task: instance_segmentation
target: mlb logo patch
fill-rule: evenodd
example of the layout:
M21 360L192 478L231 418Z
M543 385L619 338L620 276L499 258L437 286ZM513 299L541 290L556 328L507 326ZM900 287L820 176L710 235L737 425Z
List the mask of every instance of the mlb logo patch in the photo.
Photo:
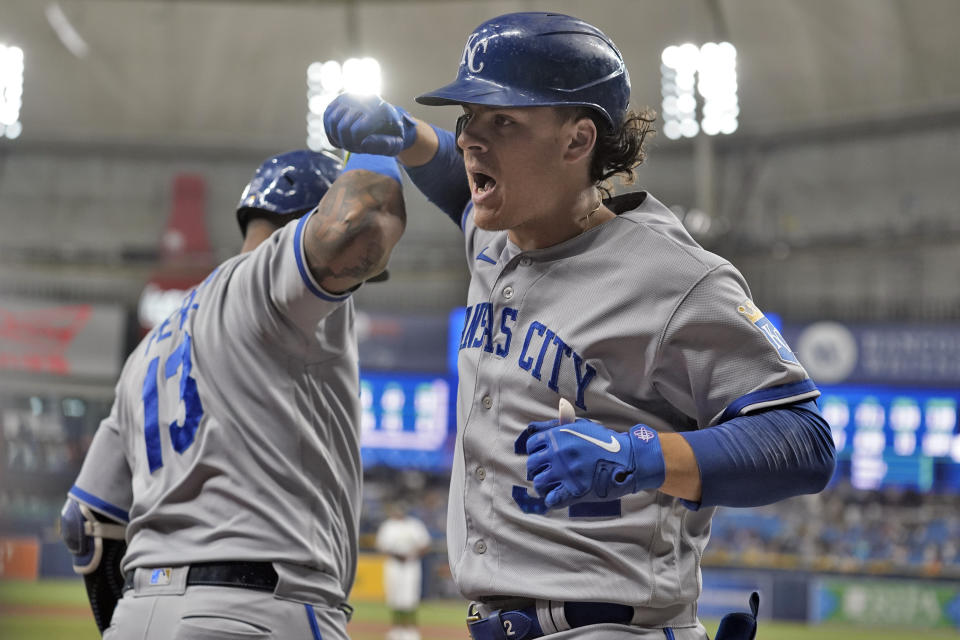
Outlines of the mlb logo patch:
M172 568L159 568L152 570L149 582L150 585L162 586L170 584L172 575Z
M656 436L653 432L645 427L641 427L634 432L636 436L640 439L645 442L652 440Z

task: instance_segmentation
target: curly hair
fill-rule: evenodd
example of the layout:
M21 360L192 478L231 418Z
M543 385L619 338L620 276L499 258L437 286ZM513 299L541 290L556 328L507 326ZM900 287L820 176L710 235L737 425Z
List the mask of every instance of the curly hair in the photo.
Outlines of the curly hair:
M645 144L648 136L656 135L653 127L656 117L655 111L647 107L639 111L628 110L620 127L612 129L607 122L595 109L588 107L579 107L571 110L569 117L575 121L587 116L595 123L598 134L590 165L590 178L608 198L611 194L610 179L618 175L623 175L625 184L632 184L635 178L635 170L646 158Z

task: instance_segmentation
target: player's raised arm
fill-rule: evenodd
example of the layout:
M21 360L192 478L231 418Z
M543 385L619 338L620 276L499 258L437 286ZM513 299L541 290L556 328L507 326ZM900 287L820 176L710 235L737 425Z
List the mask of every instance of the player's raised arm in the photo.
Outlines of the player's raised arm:
M464 208L470 200L470 190L462 157L458 152L454 133L434 126L413 117L403 109L374 96L342 94L329 105L324 114L325 131L332 144L347 151L396 157L404 166L408 175L421 192L444 212L459 226Z
M399 171L393 158L367 155L354 155L348 161L341 176L335 181L308 221L303 240L307 265L317 282L328 291L342 293L385 270L391 252L405 230L406 216Z

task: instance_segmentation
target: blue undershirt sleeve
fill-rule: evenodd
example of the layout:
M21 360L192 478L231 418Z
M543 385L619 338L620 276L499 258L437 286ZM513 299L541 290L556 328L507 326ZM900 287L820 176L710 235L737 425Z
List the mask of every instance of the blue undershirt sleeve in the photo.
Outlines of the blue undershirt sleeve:
M426 164L416 167L403 167L413 182L429 201L437 206L460 227L463 212L470 199L470 191L463 159L457 150L454 133L431 125L437 134L439 141L439 147L434 157Z
M770 504L793 496L820 492L832 477L836 463L836 452L830 428L812 400L737 417L710 428L681 434L691 446L699 466L702 485L702 494L700 503L682 502L694 511L701 506L751 507Z

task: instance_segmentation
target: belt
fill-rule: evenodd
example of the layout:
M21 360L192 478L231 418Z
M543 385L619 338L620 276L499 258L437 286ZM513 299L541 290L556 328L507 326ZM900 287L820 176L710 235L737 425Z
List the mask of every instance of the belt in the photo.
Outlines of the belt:
M569 602L554 602L540 613L549 617L554 628L545 631L537 615L538 606L532 606L510 610L496 610L485 617L481 617L475 603L470 605L467 621L468 632L473 640L530 640L563 630L604 623L629 624L634 616L634 607L614 603L592 602ZM564 620L557 620L560 609Z
M278 581L278 576L272 564L268 562L222 562L218 563L198 563L190 565L185 583L189 586L218 586L242 588L267 591L274 591ZM130 571L125 575L124 590L133 588L135 571Z

